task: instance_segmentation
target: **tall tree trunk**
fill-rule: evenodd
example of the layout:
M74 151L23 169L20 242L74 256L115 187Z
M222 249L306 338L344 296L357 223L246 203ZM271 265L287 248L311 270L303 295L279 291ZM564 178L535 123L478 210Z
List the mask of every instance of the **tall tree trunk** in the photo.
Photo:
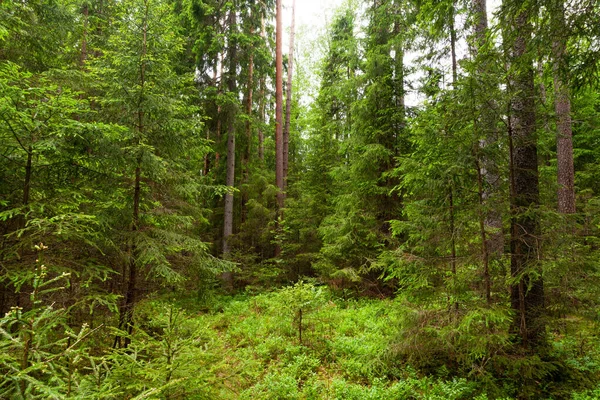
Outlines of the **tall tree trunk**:
M141 181L141 156L135 171L132 225L132 236L130 240L129 257L129 273L126 291L124 301L124 306L121 315L123 324L121 329L125 329L129 336L133 333L133 314L136 301L137 279L137 258L136 233L139 228L140 195L141 193L140 185ZM130 337L125 338L124 346L128 347L130 343Z
M286 105L285 120L285 124L283 132L283 170L284 188L288 187L287 186L289 151L289 141L290 133L291 115L292 89L294 54L295 22L295 0L292 0L292 18L290 30L289 53L288 63L287 80Z
M139 229L140 216L142 159L144 157L140 154L137 158L135 171L131 233L128 252L129 256L129 272L124 297L124 302L120 314L120 329L125 330L130 336L133 332L134 324L133 314L136 301L137 279L137 257L136 234ZM147 53L147 32L148 26L149 4L145 2L144 16L142 30L142 46L140 56L141 61L139 78L141 93L143 93L146 79L146 61L145 57ZM141 138L145 135L145 116L143 98L140 98L137 105L137 109L136 113L137 123L135 127L138 133L138 146L141 142ZM121 337L117 335L115 339L115 345L121 345ZM128 347L130 343L130 338L126 337L124 343L124 347Z
M261 74L260 83L260 95L259 114L260 122L258 132L258 157L261 162L265 161L264 160L264 126L266 119L265 115L266 89L265 91L266 83L265 74ZM261 37L263 41L266 41L266 30L264 16L261 16Z
M229 63L229 68L227 80L228 90L231 94L237 95L237 85L236 81L237 65L237 44L233 39L236 28L236 3L234 0L229 16L230 29L228 57ZM235 104L229 104L228 121L227 163L226 174L226 186L232 189L235 184ZM233 193L230 189L225 195L224 218L223 245L223 255L226 259L231 251L228 242L233 232L233 209L234 197ZM223 276L226 284L231 288L233 287L233 276L231 272L227 272Z
M498 133L494 111L496 105L493 99L489 99L483 106L474 124L477 128L482 130L483 139L478 143L482 151L477 151L477 156L478 179L482 179L479 185L480 206L483 210L483 227L480 231L482 243L482 260L484 269L485 295L487 303L491 304L491 278L489 269L490 261L499 259L502 255L504 247L504 241L502 215L494 201L499 197L500 187L500 179L497 164L489 150L496 146L498 139ZM489 62L485 56L481 57L481 50L486 46L488 27L486 0L473 0L474 32L472 51L477 63L477 97L490 98L485 95L487 91L483 80L489 75Z
M576 212L574 184L574 172L573 151L570 96L568 82L568 74L566 62L566 28L564 18L564 5L562 0L556 0L556 9L552 11L553 31L556 35L552 44L553 60L553 72L555 99L555 110L557 118L557 154L558 174L557 178L558 184L558 212L565 214L572 214Z
M213 61L213 75L211 85L217 89L217 92L220 92L220 83L217 83L217 81L219 70L219 64L220 56L218 53ZM204 176L206 176L210 173L211 165L211 153L207 152L204 157ZM219 114L220 108L220 104L217 108L217 126L220 130L220 118ZM206 137L207 141L210 140L210 129L207 129L206 133Z
M80 64L82 67L85 63L87 58L87 33L88 29L89 11L89 7L87 1L83 7L82 14L83 12L83 29L81 43L80 60Z
M222 116L223 108L219 101L219 105L217 107L217 118L216 137L216 141L219 145L221 142L222 124L223 114ZM219 70L220 69L219 75L221 79L219 83L219 87L218 94L219 98L223 92L223 74L225 54L224 55L224 51L221 55ZM215 154L215 163L214 168L215 170L219 168L221 155L218 150Z
M277 202L279 210L283 209L284 203L284 192L283 155L283 68L282 45L282 0L276 0L276 74L275 78L276 84L276 116L275 120L276 126L275 140L276 148L276 185L278 189L277 198Z
M534 75L532 63L526 53L532 30L529 20L531 10L521 9L508 26L515 26L511 40L511 64L514 71L510 81L511 99L510 105L511 111L511 183L512 187L511 200L511 275L514 281L511 287L511 305L515 312L516 317L513 324L513 329L520 337L522 346L533 349L543 344L545 327L543 318L544 296L543 280L538 261L540 230L539 218L536 214L539 207L539 187L537 149L537 140L535 133Z
M252 146L252 109L253 105L254 73L254 47L251 42L248 47L249 56L248 69L246 100L246 120L245 124L246 144L242 162L243 168L243 182L247 183L249 179L249 169ZM248 190L242 190L241 211L241 223L246 222L246 213L247 215L246 205L248 201ZM254 35L254 27L250 25L249 33L251 37Z
M449 19L450 36L451 52L452 81L453 88L455 87L457 80L457 63L456 46L457 38L455 26L455 13L454 15L455 6L454 2L453 2Z
M277 229L280 229L279 222L283 216L283 211L285 195L283 162L284 158L283 153L283 68L282 45L282 0L276 0L276 72L275 76L276 86L276 116L275 120L276 126L275 136L276 154L276 185L278 189L277 194L277 203L278 207L277 220ZM280 244L276 244L275 249L275 256L279 256L281 252Z

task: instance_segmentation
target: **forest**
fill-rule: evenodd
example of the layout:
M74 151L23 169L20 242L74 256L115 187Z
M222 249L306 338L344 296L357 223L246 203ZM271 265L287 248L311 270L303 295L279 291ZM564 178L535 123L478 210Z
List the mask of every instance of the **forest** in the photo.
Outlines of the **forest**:
M600 399L600 3L596 0L377 0L343 0L330 7L326 26L318 32L296 24L296 0L0 0L0 399L442 399Z

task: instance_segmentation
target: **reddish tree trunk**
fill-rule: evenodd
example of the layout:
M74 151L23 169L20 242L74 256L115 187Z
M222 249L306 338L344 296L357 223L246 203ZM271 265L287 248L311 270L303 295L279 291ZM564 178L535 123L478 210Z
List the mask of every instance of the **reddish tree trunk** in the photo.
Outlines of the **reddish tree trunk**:
M571 108L566 61L566 44L564 14L564 6L561 0L557 0L557 9L552 16L554 24L553 32L557 33L552 46L553 54L553 71L555 99L555 110L557 118L557 154L558 172L557 176L558 186L558 212L565 214L571 214L576 212L574 184L574 170L571 113Z
M278 189L277 200L278 207L281 211L284 205L284 185L283 162L283 68L282 45L282 0L276 0L276 74L275 78L276 84L276 116L275 120L276 126L275 138L276 148L276 185Z
M266 83L264 74L262 74L260 81L260 95L259 114L260 122L258 132L258 155L260 162L264 161L264 133L263 129L266 118L265 117L265 89ZM261 37L265 42L266 38L266 30L264 18L265 17L261 17Z
M292 89L294 54L295 22L295 0L292 0L292 19L290 31L289 52L287 78L286 109L285 116L285 124L283 134L283 170L284 188L288 187L287 186L289 151L289 141L290 133L291 115Z

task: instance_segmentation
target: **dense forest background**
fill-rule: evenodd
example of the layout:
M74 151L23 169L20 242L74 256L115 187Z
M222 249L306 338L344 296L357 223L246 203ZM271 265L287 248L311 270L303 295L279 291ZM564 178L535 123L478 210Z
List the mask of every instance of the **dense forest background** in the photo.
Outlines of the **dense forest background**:
M282 0L0 0L0 398L163 399L600 399L600 6L596 0L502 0L490 24L485 0L348 0L335 11L322 37L296 53L294 20L286 21L289 54L283 54Z

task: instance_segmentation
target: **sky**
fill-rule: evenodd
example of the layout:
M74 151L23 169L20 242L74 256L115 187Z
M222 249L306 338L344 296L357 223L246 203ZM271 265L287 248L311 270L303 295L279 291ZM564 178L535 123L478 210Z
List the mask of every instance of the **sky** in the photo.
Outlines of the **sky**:
M318 59L320 51L317 41L319 37L323 35L326 27L333 15L336 8L340 6L346 0L296 0L296 58L300 63L314 62ZM284 49L284 53L288 54L289 33L289 29L291 22L291 14L292 0L283 0L283 15L284 33L283 37ZM488 19L492 25L494 23L492 15L499 7L501 0L487 0ZM416 93L408 93L407 103L412 103L417 104L422 101ZM308 102L316 87L307 87L304 100ZM307 64L304 69L307 74L316 74L319 70ZM419 74L417 73L412 79L417 79ZM462 52L467 51L464 48Z
M331 16L333 10L342 3L342 0L296 0L296 21L298 25L304 25L308 27L321 28L325 26L327 22L327 16ZM283 0L284 14L284 26L289 27L291 16L291 8L292 0Z

